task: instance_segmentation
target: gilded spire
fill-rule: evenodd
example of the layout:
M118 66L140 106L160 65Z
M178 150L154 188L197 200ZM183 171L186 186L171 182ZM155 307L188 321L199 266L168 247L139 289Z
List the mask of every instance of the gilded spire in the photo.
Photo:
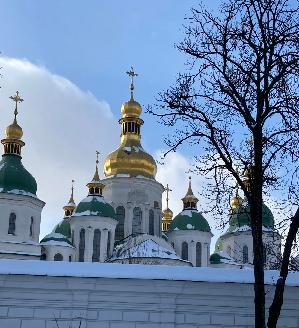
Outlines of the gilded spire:
M141 144L141 128L144 122L140 117L142 111L142 107L138 102L134 100L134 79L137 75L132 66L131 69L125 73L131 78L131 99L122 104L121 111L122 116L119 121L121 128L121 143L118 149L111 153L106 159L104 165L104 170L105 176L127 175L130 177L142 176L148 178L154 179L157 169L155 161L151 155L145 152Z
M70 217L73 213L74 209L75 211L76 205L74 199L74 180L72 180L71 195L67 205L64 206L63 209L65 213L65 218L66 218Z
M162 232L167 232L173 216L173 212L169 209L169 192L173 191L170 189L168 183L166 187L164 190L165 192L166 190L166 208L167 209L163 210L162 217Z
M184 198L182 198L183 203L184 205L184 209L192 209L196 210L197 208L197 204L198 200L193 193L192 188L192 180L190 175L189 178L189 184L187 192Z
M102 191L105 185L100 181L98 170L99 158L100 151L96 151L96 167L95 172L93 178L91 182L87 184L87 186L89 190L89 195L93 195L102 196Z
M22 155L21 154L21 149L25 144L21 139L23 135L23 133L22 128L18 125L17 121L18 109L18 104L22 102L23 102L23 100L20 96L18 91L16 91L16 95L8 97L15 103L14 114L14 119L12 124L8 126L5 130L5 138L1 140L1 142L4 146L4 154Z
M131 77L131 83L130 87L131 95L131 100L135 99L134 98L134 77L137 77L138 76L137 72L136 74L133 68L133 66L131 66L131 69L125 73L130 77Z

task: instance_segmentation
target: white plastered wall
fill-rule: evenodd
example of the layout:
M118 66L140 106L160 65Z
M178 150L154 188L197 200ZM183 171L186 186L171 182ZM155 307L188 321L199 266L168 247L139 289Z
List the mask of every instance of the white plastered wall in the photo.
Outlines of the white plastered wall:
M115 209L119 206L123 206L125 209L125 213L124 236L126 237L132 234L132 225L133 211L135 207L139 207L142 212L142 220L141 233L149 233L149 211L151 208L154 212L154 233L157 237L161 235L161 219L162 195L164 188L162 184L154 180L140 177L136 178L132 177L111 177L103 180L105 187L103 190L103 194L106 200L110 202ZM156 201L158 207L153 206Z
M253 262L253 243L252 239L251 230L246 231L241 231L228 234L221 237L222 241L222 250L224 251L238 262L243 263L243 247L246 245L248 248L248 261L251 265ZM273 264L277 263L281 255L281 239L278 233L274 231L263 231L263 242L265 246L267 256L266 267L269 268L273 266Z
M100 248L100 262L104 262L107 257L107 248L108 234L110 231L110 248L109 252L111 255L114 246L115 236L115 229L117 224L117 220L110 218L106 217L94 216L74 216L70 218L70 224L72 233L74 237L74 241L73 242L76 249L75 261L79 261L79 252L80 230L85 228L85 243L84 262L92 262L94 230L98 229L101 231Z
M209 264L210 250L210 246L212 234L209 232L203 232L196 230L179 230L177 231L172 231L168 233L168 243L174 244L174 248L176 252L179 256L182 256L182 243L187 241L188 245L188 260L196 267L196 245L199 241L201 244L201 266L208 266Z
M59 253L60 254L62 255L63 259L62 261L70 261L69 258L70 257L71 257L71 261L75 261L75 248L71 246L55 245L42 245L42 254L46 254L46 260L49 261L54 261L54 259L55 255Z
M32 257L39 258L41 254L41 251L39 241L41 214L43 208L45 204L43 201L33 197L8 193L0 193L0 249L1 257L5 259L7 253L7 258L32 259ZM10 213L15 213L16 217L15 228L15 234L8 234L9 222ZM32 237L30 234L31 217L33 217L33 222Z

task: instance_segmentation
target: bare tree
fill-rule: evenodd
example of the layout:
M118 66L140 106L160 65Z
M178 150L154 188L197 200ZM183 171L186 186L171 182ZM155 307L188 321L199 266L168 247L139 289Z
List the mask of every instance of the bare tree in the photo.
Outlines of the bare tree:
M176 48L188 57L186 72L178 74L176 83L166 91L160 94L156 108L149 108L149 112L159 117L164 124L173 129L167 141L170 151L175 150L183 144L190 143L198 156L198 169L206 174L213 173L216 195L220 197L228 182L233 178L240 187L247 199L250 210L250 214L254 253L255 327L264 328L266 324L262 229L262 207L264 194L279 190L288 203L291 210L298 206L297 194L298 188L298 170L297 165L299 157L298 141L299 123L298 97L299 39L299 10L295 1L281 0L226 0L216 16L201 6L192 9L185 28L185 38ZM299 211L287 221L289 228L281 268L281 276L277 282L274 300L269 312L268 327L276 327L283 300L284 285L288 273L290 253L299 225ZM247 181L239 172L239 167L245 167L247 174ZM249 137L252 141L251 152L245 141Z

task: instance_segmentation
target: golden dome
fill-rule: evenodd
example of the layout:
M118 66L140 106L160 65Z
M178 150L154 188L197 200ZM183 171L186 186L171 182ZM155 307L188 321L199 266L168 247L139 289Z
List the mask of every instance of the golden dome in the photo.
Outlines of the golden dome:
M132 98L131 99L123 104L121 108L122 117L124 118L129 117L139 117L142 111L141 105Z
M142 110L141 106L138 102L134 100L133 93L134 88L133 79L137 75L132 68L127 74L132 77L131 90L131 99L123 104L121 108L122 118L118 121L122 125L121 144L118 149L107 156L104 165L104 172L105 176L125 175L131 177L142 176L148 178L154 179L156 174L157 168L155 161L151 155L149 154L142 148L141 143L140 129L143 121L140 117Z
M104 165L104 170L105 176L113 176L119 174L123 174L128 175L131 177L142 176L154 179L157 171L157 167L155 161L152 156L145 152L140 143L136 140L132 140L128 138L125 138L119 148L107 156Z
M243 199L241 197L237 196L236 196L232 198L230 203L232 208L234 209L236 208L242 203Z
M163 210L163 220L171 220L173 216L173 214L172 210L168 209L170 208L165 208L167 209Z
M5 129L5 135L7 139L21 139L23 135L23 133L22 128L18 125L16 121L15 121Z

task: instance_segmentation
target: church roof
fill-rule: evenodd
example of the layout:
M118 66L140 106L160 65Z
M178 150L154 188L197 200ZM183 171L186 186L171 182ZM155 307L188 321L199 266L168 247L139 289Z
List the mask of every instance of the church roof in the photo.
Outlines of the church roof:
M26 170L21 161L21 157L17 155L11 154L4 154L0 163L0 187L1 192L14 192L18 194L22 194L22 191L29 194L36 197L37 185L36 181L32 175Z
M81 201L76 208L74 214L71 216L94 216L109 217L115 219L116 219L116 215L114 210L112 206L107 202L105 201L104 197L100 196L97 196L89 195Z
M192 210L188 209L189 210L184 210L175 217L172 221L169 228L169 231L188 230L196 230L206 232L210 232L211 230L208 222L201 213L196 210L197 209Z
M54 233L58 233L63 235L68 238L71 238L71 229L70 224L68 219L64 219L56 225L53 230Z
M44 237L41 241L40 243L43 245L49 245L64 246L68 246L73 247L71 241L64 235L60 233L52 232Z
M230 215L229 226L227 233L228 232L233 232L237 229L244 226L251 226L250 211L250 209L247 201L243 201L240 205L233 209ZM274 228L274 217L270 209L263 203L262 208L263 222L263 226L267 228Z

